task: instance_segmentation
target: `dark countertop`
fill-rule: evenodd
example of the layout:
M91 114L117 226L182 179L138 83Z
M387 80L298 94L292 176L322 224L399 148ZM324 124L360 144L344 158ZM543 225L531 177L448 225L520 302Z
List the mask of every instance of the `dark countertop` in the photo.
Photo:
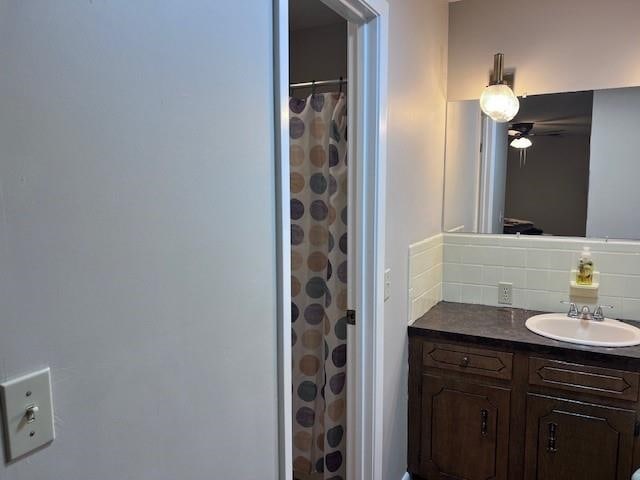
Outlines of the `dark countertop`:
M432 340L462 341L478 345L531 352L557 354L571 357L567 360L588 360L612 362L628 368L640 369L640 346L630 347L594 347L558 341L535 334L525 327L525 322L528 318L541 312L512 308L506 308L447 302L441 302L413 323L409 328L409 337L425 337Z

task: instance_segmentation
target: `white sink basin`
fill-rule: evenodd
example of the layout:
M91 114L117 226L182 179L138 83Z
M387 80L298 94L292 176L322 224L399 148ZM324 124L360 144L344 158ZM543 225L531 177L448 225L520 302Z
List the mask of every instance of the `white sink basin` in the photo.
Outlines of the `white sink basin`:
M530 317L525 324L528 329L537 334L557 340L573 343L592 346L611 347L635 346L640 344L640 329L626 323L610 319L606 319L602 321L584 320L569 317L565 314L552 313Z

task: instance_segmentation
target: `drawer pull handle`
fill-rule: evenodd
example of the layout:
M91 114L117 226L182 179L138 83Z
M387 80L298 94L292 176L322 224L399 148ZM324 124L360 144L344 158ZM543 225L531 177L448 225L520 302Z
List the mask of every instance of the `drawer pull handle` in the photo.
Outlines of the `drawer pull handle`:
M557 438L556 439L557 424L553 423L549 423L548 426L549 431L548 432L548 442L547 451L551 453L553 453L557 452L556 442Z
M483 437L487 435L488 425L488 412L486 409L482 409L480 413L481 413L481 434Z
M467 356L463 357L460 363L460 366L463 367L463 368L468 366L469 364L469 358L470 357Z

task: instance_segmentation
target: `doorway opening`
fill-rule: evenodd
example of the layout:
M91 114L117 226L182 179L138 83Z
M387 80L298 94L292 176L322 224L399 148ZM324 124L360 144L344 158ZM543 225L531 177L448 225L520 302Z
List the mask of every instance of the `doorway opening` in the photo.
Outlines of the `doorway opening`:
M384 205L386 177L386 116L388 9L386 0L297 0L313 22L332 17L346 35L346 51L332 52L333 70L309 71L323 63L304 51L296 40L313 41L298 25L290 29L290 21L300 17L288 0L274 0L276 135L276 174L277 188L279 360L279 478L286 480L299 479L342 478L350 480L381 480L382 450L382 329L384 269ZM305 67L294 64L301 54ZM344 47L337 33L333 41ZM331 29L329 24L308 27Z
M289 155L290 183L292 388L293 480L347 479L347 373L350 354L347 344L347 326L352 315L348 307L349 267L349 194L347 90L347 21L319 0L289 0L289 76L290 80L289 117L290 126Z

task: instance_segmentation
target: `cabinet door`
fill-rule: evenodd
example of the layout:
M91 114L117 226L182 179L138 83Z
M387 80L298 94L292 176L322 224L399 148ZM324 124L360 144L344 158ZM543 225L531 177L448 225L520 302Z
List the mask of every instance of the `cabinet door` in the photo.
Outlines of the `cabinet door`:
M422 407L421 470L423 475L430 479L459 479L472 480L507 479L510 389L485 385L433 375L425 374L422 378Z
M587 479L610 480L628 480L631 476L635 419L635 412L627 410L590 404L533 394L528 394L527 399L527 420L525 466L527 480L541 479L548 480Z

